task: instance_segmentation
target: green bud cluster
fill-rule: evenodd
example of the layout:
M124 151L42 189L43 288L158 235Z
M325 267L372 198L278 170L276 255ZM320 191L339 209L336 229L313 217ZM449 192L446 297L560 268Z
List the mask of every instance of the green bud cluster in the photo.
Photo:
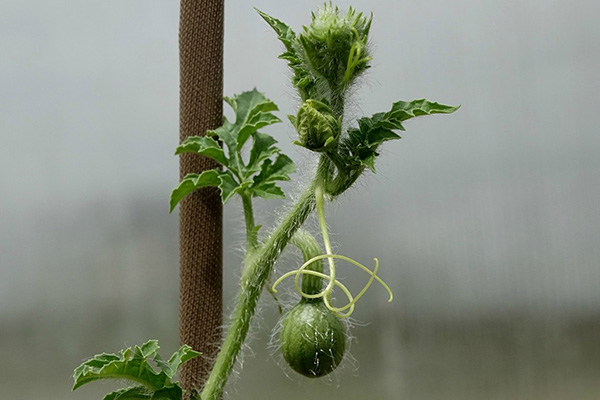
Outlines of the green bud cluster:
M357 13L351 6L346 15L341 15L338 7L334 7L331 3L326 3L316 14L312 12L312 22L308 27L304 26L304 31L298 35L298 41L302 48L301 55L305 64L317 78L323 77L332 89L343 90L349 85L365 70L369 67L368 63L371 59L368 48L367 43L372 17L367 18L361 13Z
M290 116L290 120L296 127L298 134L298 141L293 142L296 144L316 152L323 152L334 148L337 144L341 131L341 119L335 117L331 108L326 103L308 98L299 109L296 117Z

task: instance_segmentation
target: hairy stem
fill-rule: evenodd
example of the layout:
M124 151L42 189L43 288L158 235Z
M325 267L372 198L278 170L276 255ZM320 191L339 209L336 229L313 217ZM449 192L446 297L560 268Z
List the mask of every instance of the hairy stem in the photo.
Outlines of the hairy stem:
M259 245L256 236L250 196L242 196L246 224L248 247L241 279L241 285L235 309L231 318L231 324L225 338L212 370L199 397L197 393L193 396L194 400L219 400L222 395L223 389L234 366L238 355L245 340L262 290L271 273L276 260L315 207L315 192L318 188L323 203L324 188L331 184L335 168L331 160L325 155L320 157L315 178L291 210L279 225L269 236L265 242ZM336 100L335 112L339 116L343 116L343 95ZM325 241L328 254L332 254L327 237ZM336 191L336 195L342 193L346 188ZM324 215L318 219L324 222ZM333 265L333 259L328 260Z
M202 391L200 398L204 400L216 400L220 399L224 387L247 335L256 306L264 285L270 275L275 262L285 247L315 207L315 198L314 194L315 186L322 178L320 168L315 179L305 191L289 213L261 246L256 249L253 257L247 258L245 267L242 274L241 286L236 306L231 319L231 325L216 360L210 375Z
M291 241L291 243L300 249L305 263L314 258L321 255L322 251L320 246L316 239L307 231L300 229L294 236ZM313 275L305 274L302 277L302 284L301 286L302 292L307 294L312 295L322 292L322 278ZM305 269L322 273L323 271L323 264L322 260L317 260ZM298 283L299 275L296 278L296 286ZM304 296L301 300L308 300Z
M257 233L255 227L253 209L251 196L247 193L242 193L241 195L245 220L246 230L246 257L257 247L258 243Z

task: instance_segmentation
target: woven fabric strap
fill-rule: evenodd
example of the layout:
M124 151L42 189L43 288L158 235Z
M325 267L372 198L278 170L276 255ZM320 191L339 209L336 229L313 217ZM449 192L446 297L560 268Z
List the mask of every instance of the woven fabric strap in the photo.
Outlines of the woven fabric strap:
M181 202L180 213L180 341L203 353L203 355L185 364L181 374L181 384L189 393L196 388L200 388L207 376L221 340L220 328L222 324L222 205L217 188L207 188L196 191ZM223 26L224 0L181 0L179 41L180 53L180 142L189 136L204 135L207 130L221 126L223 107ZM219 166L210 159L191 154L183 154L180 159L181 178L188 173L197 173Z

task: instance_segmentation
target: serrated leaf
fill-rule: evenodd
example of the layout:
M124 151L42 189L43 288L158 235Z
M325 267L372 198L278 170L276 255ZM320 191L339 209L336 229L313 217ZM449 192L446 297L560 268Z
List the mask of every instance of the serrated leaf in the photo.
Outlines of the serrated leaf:
M223 172L215 170L208 170L198 174L187 174L176 188L172 192L170 200L170 211L171 213L176 206L185 196L199 188L209 186L218 186L222 183L218 176Z
M166 387L154 392L151 397L151 400L182 400L183 396L183 391L179 385L173 385L175 386Z
M150 340L140 346L134 346L134 357L143 358L149 358L157 352L160 347L157 340Z
M260 173L254 177L254 182L257 183L277 181L285 181L290 180L289 174L295 172L296 167L292 160L287 156L283 154L279 154L274 163L269 159L263 162Z
M287 117L291 124L295 127L296 127L296 123L297 117L296 115L287 115Z
M255 8L257 12L275 32L278 38L285 47L285 52L279 55L279 58L288 61L288 65L294 73L292 80L293 85L298 89L303 100L311 97L312 90L315 84L315 80L304 67L302 61L295 48L297 41L297 37L294 31L288 25L277 19Z
M171 212L183 198L200 187L209 186L217 186L220 190L223 205L236 193L240 193L254 185L254 176L262 174L259 180L263 181L266 173L263 167L281 169L282 174L279 180L289 180L288 171L293 171L293 163L286 157L279 160L279 164L271 159L266 166L264 163L280 151L275 145L277 141L269 135L257 131L261 128L281 120L270 112L278 109L276 105L255 89L231 97L224 97L224 101L231 106L235 114L235 119L233 123L224 117L222 126L214 130L207 131L205 137L197 136L189 138L177 148L176 154L187 153L197 153L213 158L225 166L225 171L210 170L199 174L188 174L173 191L170 200L170 206ZM252 144L246 165L242 150L250 137L252 137ZM274 189L270 185L265 188L266 192L279 196L282 189ZM227 151L227 157L220 146L217 138L223 142ZM266 175L274 175L270 172Z
M153 369L147 362L147 358L153 355L158 349L158 345L156 341L149 341L140 347L136 346L134 352L129 348L122 350L117 354L100 354L85 362L75 369L73 377L74 381L73 390L87 383L98 380L109 379L123 379L133 381L141 384L153 391L163 388L169 382L169 378L163 372L157 373Z
M281 122L281 120L276 116L269 112L260 111L249 118L247 122L243 126L238 133L237 145L239 151L241 149L249 137L251 135L256 132L263 127L276 123Z
M143 386L139 386L118 390L107 395L102 400L181 400L183 396L183 391L179 385L174 385L172 386L163 388L154 392L150 391Z
M277 19L267 14L256 8L255 9L257 12L272 28L276 33L279 39L284 45L287 51L290 52L290 55L295 55L295 50L293 44L296 39L296 35L292 29L288 25Z
M253 196L257 196L265 198L280 198L285 197L281 188L274 183L277 181L285 181L290 180L289 174L295 172L295 165L290 158L283 154L279 154L273 163L269 158L263 162L260 173L254 176L253 182L249 189Z
M348 168L365 167L375 171L374 161L378 155L376 150L383 142L402 138L393 130L405 130L401 122L418 116L436 114L445 114L455 112L459 107L449 106L421 99L410 102L400 101L393 103L391 110L387 112L374 114L370 117L363 117L358 120L358 127L349 129L348 135L342 142L340 146L341 155Z
M228 159L226 157L223 150L218 142L211 137L207 136L193 136L187 138L183 143L176 148L175 154L177 155L185 153L196 153L213 159L225 166L229 165Z
M102 400L147 400L152 398L152 392L149 392L147 388L143 386L136 386L115 391L106 395Z
M228 123L228 133L230 137L229 141L231 145L230 152L236 150L240 150L251 134L263 127L280 121L281 120L277 117L269 112L278 110L278 108L274 103L257 90L253 90L244 92L231 98L227 98L227 102L235 111L236 118L234 124ZM222 132L218 132L220 137Z
M437 114L447 114L452 113L459 109L460 105L455 107L441 104L436 102L431 102L425 99L421 99L417 100L414 100L410 102L399 101L394 103L391 110L385 114L384 119L389 120L397 120L401 122L418 116Z
M253 138L253 145L250 154L247 170L247 176L253 173L260 171L262 161L270 157L275 153L280 152L278 148L274 146L277 142L272 136L258 132L256 132Z
M279 186L272 182L265 182L253 187L252 192L253 196L257 197L261 197L265 199L278 199L285 198L285 195L283 191Z
M369 146L375 146L380 144L386 141L391 140L400 139L401 137L390 129L379 127L381 128L376 128L369 130L367 136L366 134L365 143Z
M176 372L182 364L188 361L201 355L201 353L192 349L191 346L183 345L172 355L168 362L172 370ZM175 375L173 374L166 374L171 378Z
M182 199L199 188L210 186L216 186L220 189L223 205L236 193L244 189L249 183L241 185L237 182L231 171L206 170L200 174L187 174L173 191L171 195L170 206L171 212Z
M228 149L230 160L234 158L237 152L239 152L249 137L259 129L265 126L279 122L281 120L270 112L278 109L274 102L268 99L261 93L255 89L241 93L232 97L224 97L224 100L231 106L235 113L235 120L232 124L226 117L223 117L223 125L217 129L207 131L207 136L217 136L224 142Z
M181 365L200 354L186 345L179 348L168 361L164 362L158 353L159 346L157 340L150 340L142 345L124 349L115 354L99 354L86 361L76 368L73 376L74 380L73 390L87 383L98 380L109 379L126 380L135 382L139 385L114 391L105 396L103 400L183 400L183 391L177 382L173 382L172 379ZM161 369L158 372L147 362L152 358Z
M230 171L221 172L218 177L219 181L218 186L221 192L222 202L224 204L236 193L240 192L244 187L237 182Z
M171 379L175 376L180 366L187 361L201 355L201 353L194 350L188 345L183 345L172 355L168 361L161 360L161 357L157 354L155 361L158 367Z

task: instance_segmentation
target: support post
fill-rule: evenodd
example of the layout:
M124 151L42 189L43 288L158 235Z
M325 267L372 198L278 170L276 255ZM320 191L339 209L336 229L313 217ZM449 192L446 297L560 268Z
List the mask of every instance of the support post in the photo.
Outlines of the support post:
M189 393L201 387L209 372L221 339L222 311L222 204L217 188L206 188L197 191L184 199L180 207L180 342L191 346L204 355L184 364L181 375L181 384ZM180 142L193 135L204 135L207 130L220 126L222 121L223 95L223 34L224 0L181 0L179 40L180 58ZM180 159L180 177L190 173L196 173L219 167L214 161L197 155L183 154Z

